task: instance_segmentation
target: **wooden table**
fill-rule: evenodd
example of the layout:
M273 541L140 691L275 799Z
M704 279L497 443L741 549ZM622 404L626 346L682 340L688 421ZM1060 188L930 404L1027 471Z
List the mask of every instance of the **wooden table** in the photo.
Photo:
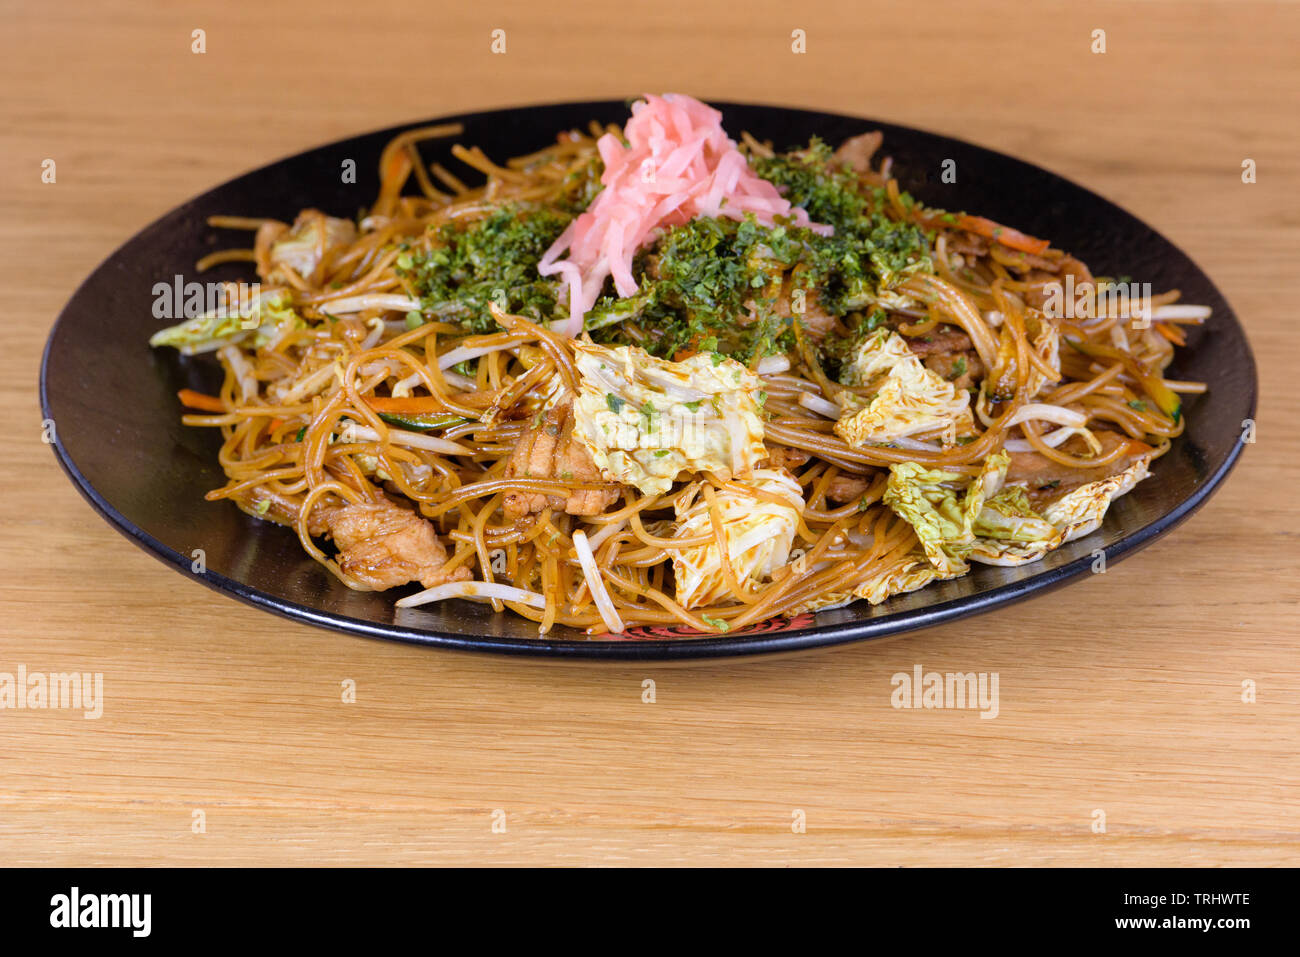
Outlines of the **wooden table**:
M1276 3L957 3L921 15L911 4L654 3L593 14L581 3L402 5L391 3L140 4L116 0L38 5L0 2L0 203L0 394L9 419L0 483L0 670L103 672L105 705L97 722L68 710L0 710L0 864L710 863L779 864L1295 864L1300 672L1297 666L1297 379L1296 300L1300 6ZM892 641L791 658L686 668L562 666L421 651L288 624L185 581L119 537L80 499L41 440L36 385L39 354L54 316L82 277L137 229L193 194L251 167L345 134L467 109L665 89L858 113L952 134L1027 157L1107 195L1164 231L1214 276L1247 324L1263 378L1257 439L1222 492L1184 527L1107 574L997 613ZM1000 712L894 710L890 677L920 664L927 670L999 672ZM1258 183L1241 183L1242 159L1257 161ZM506 30L506 54L490 52L492 30ZM206 30L206 54L191 53L193 29ZM1093 30L1106 30L1107 53L1091 53ZM40 181L45 158L57 161L57 183ZM793 30L806 31L806 54L791 53ZM356 682L356 703L341 701L346 680ZM1257 700L1243 703L1243 681L1256 683Z

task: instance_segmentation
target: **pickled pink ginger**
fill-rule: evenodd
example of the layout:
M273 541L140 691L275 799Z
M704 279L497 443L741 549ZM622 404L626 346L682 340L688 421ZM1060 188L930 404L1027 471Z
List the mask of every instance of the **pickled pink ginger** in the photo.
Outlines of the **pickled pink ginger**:
M760 224L771 226L776 216L793 216L794 223L830 235L832 227L811 223L804 209L791 206L771 183L758 177L721 126L721 113L689 96L670 93L660 96L650 95L632 105L632 116L624 128L627 147L613 133L602 136L596 144L605 168L601 178L604 189L584 212L572 222L540 260L538 270L544 276L560 275L569 288L570 318L562 330L572 338L582 332L584 316L599 297L606 278L612 276L618 296L625 298L639 291L632 273L633 256L663 230L701 216L741 219L752 213Z

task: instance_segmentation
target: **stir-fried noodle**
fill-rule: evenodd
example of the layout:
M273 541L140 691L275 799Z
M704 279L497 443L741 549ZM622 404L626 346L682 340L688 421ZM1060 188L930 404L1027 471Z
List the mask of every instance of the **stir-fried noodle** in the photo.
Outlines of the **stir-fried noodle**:
M723 136L715 113L686 97L648 97L627 127L561 132L553 146L499 165L474 146L451 151L475 175L425 163L419 144L460 134L455 125L409 130L383 151L378 199L356 222L306 210L293 222L220 216L211 225L254 232L252 247L210 255L201 265L251 260L260 284L253 298L160 332L153 342L216 355L226 374L217 396L182 391L186 425L220 428L226 484L208 495L295 530L305 550L352 589L405 587L399 605L472 598L539 622L601 632L670 622L714 633L864 598L873 602L967 571L971 562L1025 563L1096 527L1111 500L1133 486L1184 427L1178 396L1204 387L1162 378L1186 325L1207 319L1208 310L1091 273L1084 263L1044 241L976 216L925 207L898 187L876 134L779 153L745 134L738 147Z

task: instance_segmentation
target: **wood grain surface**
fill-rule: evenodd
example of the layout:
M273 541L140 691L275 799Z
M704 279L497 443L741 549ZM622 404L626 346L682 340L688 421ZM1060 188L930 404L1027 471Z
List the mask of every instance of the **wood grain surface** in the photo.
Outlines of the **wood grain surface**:
M2 2L0 11L0 397L9 419L0 475L0 672L102 672L103 716L87 721L78 710L0 710L0 864L670 864L1294 864L1300 855L1298 585L1296 263L1300 261L1300 6L1280 3L736 3L666 0L651 4L341 2ZM183 579L114 533L75 492L42 442L36 387L39 356L53 319L80 280L138 228L207 187L290 152L369 129L470 109L665 90L855 113L935 130L1026 157L1117 201L1171 237L1214 277L1245 322L1261 367L1259 434L1223 491L1182 528L1121 565L1051 595L958 624L832 652L702 667L552 665L426 651L343 636L264 615ZM1000 713L892 708L892 674L924 670L999 673ZM42 183L42 160L57 160L57 183ZM1242 184L1244 158L1257 161L1258 182ZM506 53L490 52L492 30L506 30ZM206 53L191 53L192 30L206 30ZM1090 52L1093 30L1106 30L1107 52ZM793 30L806 31L807 53L791 52Z

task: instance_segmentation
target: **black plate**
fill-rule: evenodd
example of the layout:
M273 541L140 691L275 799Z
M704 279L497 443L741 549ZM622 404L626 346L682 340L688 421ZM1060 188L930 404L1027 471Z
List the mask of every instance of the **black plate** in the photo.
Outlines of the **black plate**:
M379 152L398 127L307 151L233 180L175 209L130 240L88 278L61 313L47 343L40 383L44 416L55 422L57 459L89 502L127 537L188 576L266 610L344 632L449 648L568 658L631 659L707 658L794 650L878 637L952 620L1039 593L1089 571L1100 548L1110 565L1176 526L1202 504L1231 469L1240 451L1244 420L1253 418L1257 391L1254 362L1242 327L1212 281L1173 244L1120 208L1057 175L996 152L934 134L840 115L752 105L718 104L733 136L745 130L785 148L817 135L832 144L866 130L881 129L902 186L930 205L971 211L1022 228L1078 255L1099 274L1124 275L1183 292L1183 301L1213 307L1212 320L1193 330L1169 375L1209 382L1209 395L1186 397L1188 429L1135 490L1115 503L1099 531L1050 553L1041 563L1015 568L976 566L970 574L871 606L866 603L721 637L681 638L670 633L596 641L565 627L540 640L533 623L460 600L410 611L394 608L394 594L351 592L305 555L291 530L256 521L228 503L206 503L202 495L225 481L216 461L217 432L182 427L175 391L185 386L211 391L219 383L213 363L147 347L149 334L166 323L152 317L153 285L180 275L191 281L197 258L242 238L207 227L210 214L267 215L290 221L305 206L348 217L374 199ZM626 118L624 101L608 101L508 109L448 118L465 124L463 140L500 159L542 148L562 129ZM253 279L250 267L229 264L202 279ZM454 166L446 143L425 149L428 158ZM944 159L956 160L957 183L939 182ZM343 161L356 161L357 184L342 183ZM191 572L196 549L204 551L206 574Z

